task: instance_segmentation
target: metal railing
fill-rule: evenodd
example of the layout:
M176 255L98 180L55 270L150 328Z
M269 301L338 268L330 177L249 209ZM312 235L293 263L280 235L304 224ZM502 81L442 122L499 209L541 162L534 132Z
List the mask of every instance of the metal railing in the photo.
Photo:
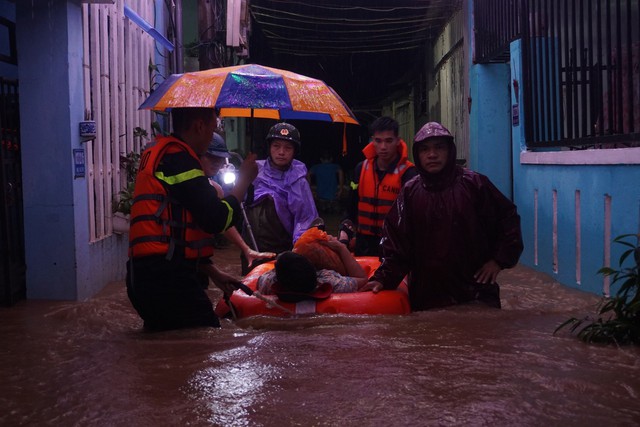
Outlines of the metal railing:
M640 6L637 0L485 0L476 2L476 12L481 18L476 17L476 51L488 53L478 57L478 62L489 62L504 58L512 40L519 37L522 41L522 74L520 84L523 90L521 102L525 118L525 135L528 148L570 147L575 148L607 148L640 146ZM485 11L478 10L485 4L491 8ZM504 15L514 22L504 23Z
M521 0L474 0L474 41L473 61L478 63L507 62L509 58L509 44L520 37L520 18Z

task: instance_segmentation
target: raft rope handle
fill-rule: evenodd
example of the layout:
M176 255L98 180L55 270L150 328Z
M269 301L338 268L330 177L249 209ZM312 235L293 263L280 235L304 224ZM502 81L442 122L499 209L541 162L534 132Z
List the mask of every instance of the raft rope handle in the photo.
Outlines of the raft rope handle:
M236 289L241 290L249 296L253 296L261 300L266 303L268 307L274 307L279 309L295 317L295 313L291 310L262 295L259 291L254 291L242 282L238 281L232 283Z
M273 308L277 308L295 317L295 313L291 310L277 303L271 299L265 297L259 292L254 290L253 295L254 296L263 301L267 304L268 307Z

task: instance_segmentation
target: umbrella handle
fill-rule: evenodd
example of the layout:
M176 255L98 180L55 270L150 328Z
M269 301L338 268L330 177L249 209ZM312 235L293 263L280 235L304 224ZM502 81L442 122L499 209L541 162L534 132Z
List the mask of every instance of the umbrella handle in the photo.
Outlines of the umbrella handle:
M243 283L238 281L239 282L233 282L232 284L236 289L241 290L249 296L253 296L263 301L268 305L279 309L295 317L295 313L291 310L275 302L270 299L265 297L259 292L253 290ZM235 313L231 304L230 299L227 303L231 309L235 319Z
M257 291L253 293L253 296L261 300L267 304L267 306L269 306L277 308L287 313L292 316L295 316L295 313L291 310L283 306L268 298L264 297L261 293Z

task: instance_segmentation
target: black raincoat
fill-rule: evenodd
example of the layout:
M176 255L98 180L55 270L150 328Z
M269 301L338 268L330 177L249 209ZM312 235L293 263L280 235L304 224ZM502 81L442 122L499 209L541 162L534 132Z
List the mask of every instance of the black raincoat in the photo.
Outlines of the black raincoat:
M499 191L486 176L456 165L456 147L451 138L447 166L437 174L429 174L416 162L419 174L404 186L385 220L382 241L382 264L371 279L381 282L386 290L396 288L405 275L409 274L409 293L412 310L420 310L477 300L481 300L492 306L500 307L498 284L477 284L473 276L487 261L493 259L503 268L513 267L518 261L523 249L519 215L516 206ZM413 144L414 158L418 159L417 144Z

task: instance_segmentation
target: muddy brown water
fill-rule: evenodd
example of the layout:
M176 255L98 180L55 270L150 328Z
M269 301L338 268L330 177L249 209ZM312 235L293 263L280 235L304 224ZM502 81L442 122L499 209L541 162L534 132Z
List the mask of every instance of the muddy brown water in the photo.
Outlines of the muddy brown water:
M453 426L464 425L544 426L640 426L640 348L588 345L564 333L551 335L556 326L568 317L592 312L599 302L599 297L562 287L548 277L521 266L500 275L504 308L500 311L474 305L411 314L407 316L327 316L292 319L255 318L238 321L224 320L221 329L197 329L150 334L141 331L141 322L127 300L123 282L110 284L97 297L85 302L23 301L11 308L0 308L0 426L209 426ZM217 251L217 262L230 272L239 273L236 250Z

